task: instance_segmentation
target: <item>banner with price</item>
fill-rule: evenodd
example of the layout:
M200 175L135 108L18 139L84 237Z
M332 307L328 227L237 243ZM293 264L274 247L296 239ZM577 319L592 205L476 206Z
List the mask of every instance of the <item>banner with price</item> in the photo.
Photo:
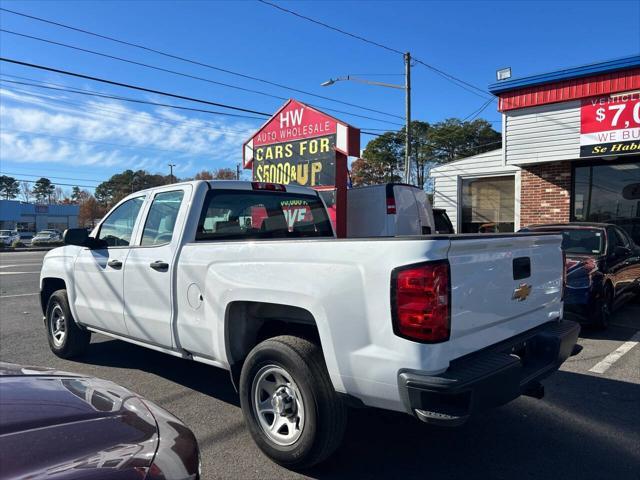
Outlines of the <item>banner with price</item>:
M582 100L581 114L580 157L606 156L611 155L640 154L640 93L634 92L626 94L617 94L613 96L595 97Z

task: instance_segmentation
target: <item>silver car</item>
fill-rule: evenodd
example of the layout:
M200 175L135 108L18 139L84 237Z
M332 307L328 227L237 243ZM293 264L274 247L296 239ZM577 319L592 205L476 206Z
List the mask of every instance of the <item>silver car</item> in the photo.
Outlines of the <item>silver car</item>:
M51 229L46 229L48 230L43 230L39 232L34 236L32 240L32 244L41 243L49 243L58 242L62 241L62 235L59 231Z
M0 245L10 246L16 241L20 241L20 236L18 232L14 230L0 230Z

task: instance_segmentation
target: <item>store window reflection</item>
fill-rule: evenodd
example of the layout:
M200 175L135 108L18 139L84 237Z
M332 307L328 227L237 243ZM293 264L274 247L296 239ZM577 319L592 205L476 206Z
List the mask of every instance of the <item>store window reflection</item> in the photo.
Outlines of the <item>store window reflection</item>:
M461 233L481 233L514 232L514 204L515 181L514 176L502 176L500 177L489 177L470 179L463 179L462 184L462 192Z
M624 163L584 166L576 167L574 176L572 221L604 222L618 225L626 230L636 243L640 244L640 162L628 162Z

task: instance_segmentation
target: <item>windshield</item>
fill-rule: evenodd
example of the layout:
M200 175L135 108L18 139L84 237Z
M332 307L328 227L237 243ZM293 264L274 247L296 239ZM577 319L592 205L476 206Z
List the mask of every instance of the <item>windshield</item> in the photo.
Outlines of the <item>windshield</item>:
M11 231L9 230L0 230L0 235L5 236L11 235Z
M49 236L53 233L50 231L41 231L36 234L39 236Z
M597 229L568 229L562 231L563 238L562 247L565 253L596 255L603 253L603 241L604 239L602 231Z

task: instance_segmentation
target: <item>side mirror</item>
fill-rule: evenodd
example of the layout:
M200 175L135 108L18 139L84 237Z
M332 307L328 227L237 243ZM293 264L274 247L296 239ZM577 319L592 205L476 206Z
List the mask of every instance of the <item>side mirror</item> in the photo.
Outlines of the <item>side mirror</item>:
M72 228L64 231L63 236L63 242L65 245L88 246L88 233L86 229L80 228Z
M616 246L614 250L614 256L619 257L623 257L629 255L630 251L630 249L626 247L622 246Z

